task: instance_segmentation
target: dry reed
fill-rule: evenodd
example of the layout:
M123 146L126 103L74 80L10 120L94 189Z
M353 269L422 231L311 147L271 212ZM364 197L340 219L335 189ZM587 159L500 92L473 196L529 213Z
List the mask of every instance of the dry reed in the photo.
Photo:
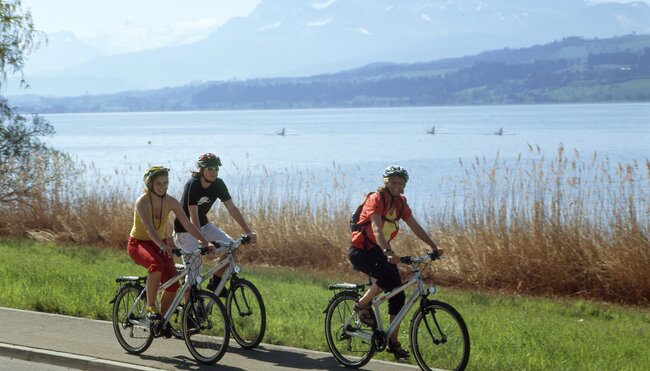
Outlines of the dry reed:
M438 212L417 217L432 233L449 258L436 266L435 279L440 282L466 287L497 289L528 294L577 296L618 302L647 304L650 299L650 277L647 273L650 263L649 220L650 163L615 165L595 156L584 161L576 151L569 159L561 146L553 159L547 160L540 149L531 147L530 152L513 162L479 159L470 164L461 164L466 176L453 192L464 196L451 198ZM350 205L335 194L346 194L339 181L334 181L333 193L315 192L307 179L280 184L262 184L251 182L232 191L235 201L258 234L259 244L241 251L243 262L347 274L352 271L347 256L349 233L347 223L351 210L357 205ZM30 201L1 204L1 235L33 238L37 240L124 248L131 225L133 190L119 189L100 177L87 176L94 169L83 168L74 176L67 176L33 194ZM407 253L421 252L425 247L406 230L396 241L395 249ZM230 234L239 234L239 228L220 206L210 217Z

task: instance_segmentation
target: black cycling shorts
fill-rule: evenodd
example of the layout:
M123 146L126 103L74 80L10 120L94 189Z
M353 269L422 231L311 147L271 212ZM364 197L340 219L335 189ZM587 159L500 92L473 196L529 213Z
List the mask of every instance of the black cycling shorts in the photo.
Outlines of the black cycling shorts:
M376 280L377 285L386 292L391 291L402 284L400 275L397 266L388 262L387 257L380 248L379 246L375 246L367 250L360 250L353 246L351 246L348 252L349 259L355 269L369 275ZM402 292L389 299L389 314L393 315L397 314L404 304L406 295Z

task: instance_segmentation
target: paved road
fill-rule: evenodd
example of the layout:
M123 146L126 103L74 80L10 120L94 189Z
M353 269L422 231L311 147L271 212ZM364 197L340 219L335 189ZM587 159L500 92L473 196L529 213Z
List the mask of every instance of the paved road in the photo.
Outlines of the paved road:
M121 348L115 339L111 322L90 320L73 317L5 308L0 308L0 356L17 360L16 367L21 366L20 360L80 369L105 370L150 370L169 369L205 370L213 368L197 363L189 353L183 341L175 339L156 339L149 349L141 355L130 355ZM233 340L226 354L217 364L221 370L287 370L306 369L321 370L342 369L333 357L328 353L264 344L255 350L241 349ZM418 369L412 366L373 360L363 369L374 370Z
M32 371L36 369L39 371L76 371L76 369L65 367L32 362L19 359L12 358L6 357L0 357L0 371Z

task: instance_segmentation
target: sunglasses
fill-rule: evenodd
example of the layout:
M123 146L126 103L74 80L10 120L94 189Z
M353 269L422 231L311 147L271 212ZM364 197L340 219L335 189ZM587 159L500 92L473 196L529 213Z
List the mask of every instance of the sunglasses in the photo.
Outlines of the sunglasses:
M219 167L206 167L207 170L212 171L218 171Z

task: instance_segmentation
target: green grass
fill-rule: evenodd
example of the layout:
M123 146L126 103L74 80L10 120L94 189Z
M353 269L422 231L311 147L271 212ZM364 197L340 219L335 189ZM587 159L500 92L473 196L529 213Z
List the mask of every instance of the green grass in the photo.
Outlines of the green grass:
M468 325L472 343L470 370L644 370L650 363L650 309L641 307L629 307L579 300L507 296L490 293L481 293L439 288L437 298L453 305L464 317ZM3 283L0 293L0 306L42 311L98 319L110 320L110 300L118 287L113 278L120 274L144 275L144 269L132 262L124 250L56 246L17 241L0 240L0 277ZM323 332L324 310L332 293L325 288L332 282L345 280L312 273L265 267L243 266L241 275L257 285L265 300L268 320L264 342L328 351ZM411 313L402 326L401 342L407 343L407 332ZM385 352L374 358L391 360ZM364 282L364 276L358 276L358 282Z

